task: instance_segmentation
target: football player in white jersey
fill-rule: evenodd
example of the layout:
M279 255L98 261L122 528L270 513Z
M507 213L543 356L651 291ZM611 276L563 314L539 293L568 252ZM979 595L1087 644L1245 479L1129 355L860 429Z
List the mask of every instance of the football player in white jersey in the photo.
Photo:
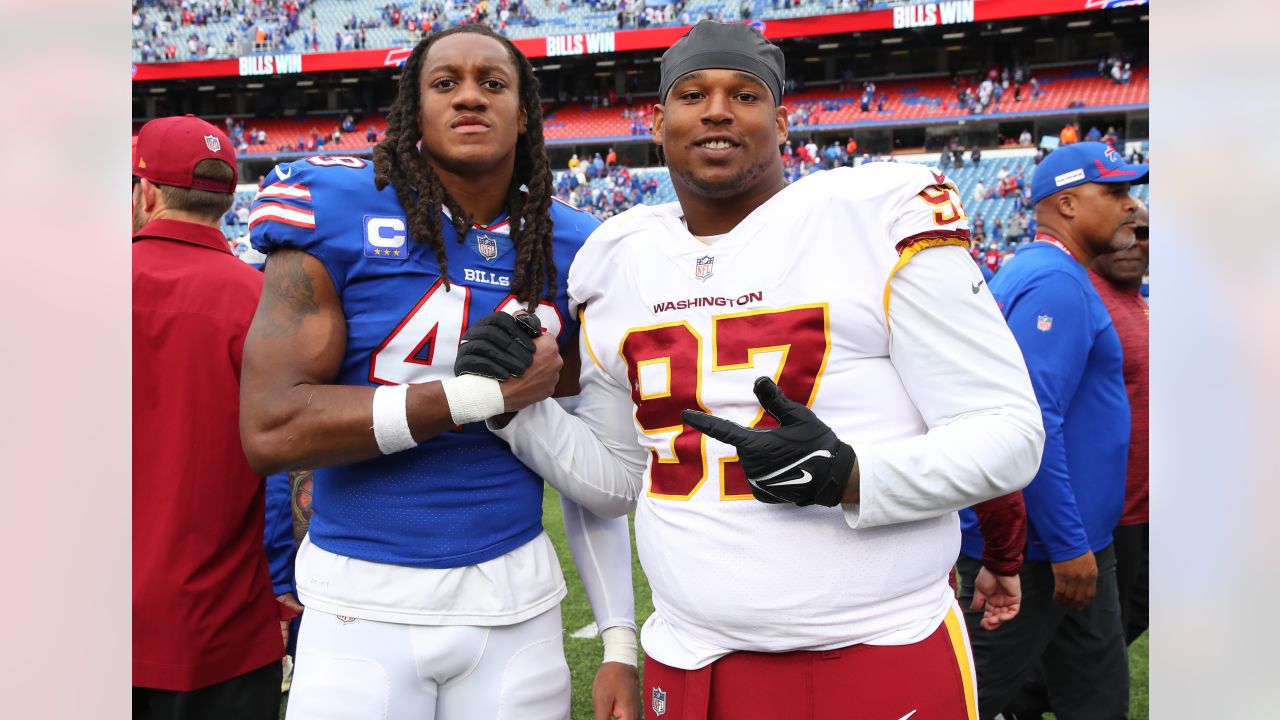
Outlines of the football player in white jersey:
M714 718L976 718L977 702L964 622L947 579L959 550L958 509L1023 488L1038 468L1044 437L1039 411L1020 352L967 251L969 231L956 186L941 173L919 165L879 163L819 172L787 186L778 147L787 138L783 54L749 26L702 22L665 53L653 133L669 165L678 203L634 207L597 228L576 258L568 275L571 304L581 317L582 393L574 415L546 400L524 408L499 432L522 460L567 495L602 515L636 513L637 543L656 609L643 626L645 704L662 720ZM464 341L459 357L489 352Z

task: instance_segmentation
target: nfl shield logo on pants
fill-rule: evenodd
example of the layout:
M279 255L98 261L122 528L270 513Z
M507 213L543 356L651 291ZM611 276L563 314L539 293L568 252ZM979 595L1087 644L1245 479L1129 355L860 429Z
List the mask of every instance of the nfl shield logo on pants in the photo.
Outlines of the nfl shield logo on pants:
M493 238L486 235L481 235L477 240L477 245L479 253L485 261L493 261L498 255L498 242Z
M216 136L210 135L205 135L204 140L208 149L212 152L220 152L220 141Z
M1053 322L1052 316L1046 315L1037 315L1037 329L1042 332L1047 332L1051 330Z
M712 276L713 270L714 257L710 256L705 256L697 259L695 267L695 277L700 280L704 280Z
M652 701L651 706L656 716L660 716L666 713L666 702L667 694L658 687L654 687L652 694Z

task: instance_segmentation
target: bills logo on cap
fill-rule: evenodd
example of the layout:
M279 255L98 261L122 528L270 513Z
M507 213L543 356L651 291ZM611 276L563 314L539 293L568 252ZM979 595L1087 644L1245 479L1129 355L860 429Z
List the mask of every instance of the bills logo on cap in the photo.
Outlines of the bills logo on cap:
M667 693L660 688L655 686L652 691L651 700L651 706L656 716L661 716L665 714L666 708Z
M211 152L220 152L220 141L215 135L205 135L204 140L207 147Z
M1052 316L1046 315L1037 315L1037 329L1042 332L1047 332L1051 330L1053 324L1053 320Z
M713 266L714 262L714 257L710 256L704 256L696 260L695 269L695 277L700 280L705 280L712 276L714 272Z
M497 240L487 235L480 235L477 239L477 249L482 258L487 261L491 262L498 257L499 251Z

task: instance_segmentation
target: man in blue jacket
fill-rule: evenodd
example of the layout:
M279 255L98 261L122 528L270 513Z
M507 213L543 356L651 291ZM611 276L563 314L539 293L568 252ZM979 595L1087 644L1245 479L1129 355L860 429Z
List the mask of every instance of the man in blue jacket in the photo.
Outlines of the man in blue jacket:
M1127 165L1115 150L1101 143L1084 142L1060 148L1041 161L1031 182L1039 233L992 279L990 287L1024 355L1043 417L1046 439L1040 470L1024 492L1029 527L1026 560L1021 575L1023 601L1020 615L993 632L979 629L980 612L967 614L978 677L980 710L984 719L1006 709L1023 684L1029 668L1041 666L1053 709L1060 720L1125 718L1128 708L1128 666L1118 600L1111 532L1121 515L1124 497L1130 414L1123 378L1121 345L1107 310L1089 280L1087 268L1095 257L1131 246L1138 203L1128 194L1131 184L1148 182L1148 167ZM983 542L971 510L966 512L960 562L962 607L971 598Z

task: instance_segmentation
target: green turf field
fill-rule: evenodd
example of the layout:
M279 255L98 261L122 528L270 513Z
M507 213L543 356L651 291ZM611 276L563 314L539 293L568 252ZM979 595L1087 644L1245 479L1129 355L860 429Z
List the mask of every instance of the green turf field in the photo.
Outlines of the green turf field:
M601 641L596 637L582 639L570 637L571 633L593 623L593 618L565 540L559 497L555 490L548 487L544 500L544 524L557 550L568 585L568 594L562 606L563 621L566 633L565 650L571 672L573 692L571 720L592 720L591 685L602 655ZM1147 670L1148 636L1144 635L1131 647L1130 662L1132 683L1130 720L1148 720L1148 675ZM642 624L653 610L649 589L635 552L633 532L633 580L635 591L636 615L637 625ZM642 708L648 704L642 696ZM284 717L284 703L280 718Z

